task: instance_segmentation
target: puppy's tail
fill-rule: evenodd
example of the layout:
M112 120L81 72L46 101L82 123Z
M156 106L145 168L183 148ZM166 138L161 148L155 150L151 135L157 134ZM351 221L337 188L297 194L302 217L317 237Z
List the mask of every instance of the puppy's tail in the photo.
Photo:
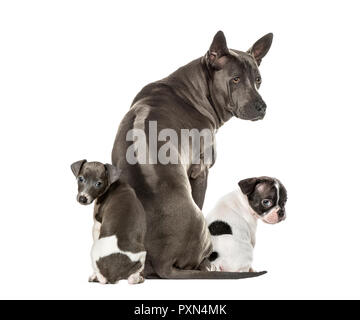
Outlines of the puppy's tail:
M206 280L217 279L219 280L224 279L241 279L257 277L263 275L267 273L266 271L258 272L222 272L212 271L206 272L208 271L188 270L184 270L173 268L169 274L165 274L160 277L166 279L175 279L173 280L180 279L184 280L197 279L202 279Z

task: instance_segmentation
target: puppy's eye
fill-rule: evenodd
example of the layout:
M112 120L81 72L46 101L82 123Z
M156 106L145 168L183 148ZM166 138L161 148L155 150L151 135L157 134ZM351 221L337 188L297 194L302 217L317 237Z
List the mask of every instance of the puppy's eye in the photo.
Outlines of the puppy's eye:
M84 177L80 176L79 175L78 180L81 184L82 183L85 181Z
M256 77L255 81L256 81L257 84L261 84L262 80L260 76Z
M262 205L266 208L268 208L272 206L272 201L268 199L263 199L262 201Z
M100 187L102 186L102 182L100 181L99 181L95 183L95 187L99 188Z
M232 79L232 81L234 84L238 84L240 81L240 77L236 77Z

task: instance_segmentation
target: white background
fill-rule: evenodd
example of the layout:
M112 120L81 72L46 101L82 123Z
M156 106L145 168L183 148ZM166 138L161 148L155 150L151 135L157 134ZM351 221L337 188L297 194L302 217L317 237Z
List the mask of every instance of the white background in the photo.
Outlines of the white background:
M1 276L0 298L226 299L359 298L360 263L359 252L360 229L359 122L359 84L360 63L358 1L131 1L0 1L0 45L1 169L0 272ZM114 286L91 285L86 282L91 271L89 253L91 245L92 208L79 206L75 201L76 183L70 169L70 163L83 158L109 162L117 127L137 92L148 83L162 78L206 52L214 35L220 29L225 32L229 47L246 51L258 38L269 32L274 32L273 46L261 65L263 84L260 91L268 106L266 119L254 123L232 118L218 132L218 160L211 172L204 213L208 212L218 198L236 188L240 179L260 175L277 176L288 189L288 220L276 226L259 225L254 265L257 270L269 270L268 275L255 279L232 281L148 281L139 286L130 286L124 282Z

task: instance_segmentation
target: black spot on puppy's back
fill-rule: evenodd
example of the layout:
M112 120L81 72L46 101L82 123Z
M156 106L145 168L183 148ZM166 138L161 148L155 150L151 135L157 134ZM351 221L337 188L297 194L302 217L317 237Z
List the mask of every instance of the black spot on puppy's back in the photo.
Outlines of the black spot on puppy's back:
M132 274L138 271L142 266L140 261L132 262L128 256L119 253L115 253L108 256L101 258L96 262L100 272L108 281L110 284L114 284L120 280L129 278L128 277Z
M210 255L209 260L211 262L215 261L218 257L219 256L217 252L214 252Z
M225 222L218 220L216 221L215 221L209 225L209 230L211 235L214 236L222 235L227 234L232 234L232 230L230 226L230 225Z

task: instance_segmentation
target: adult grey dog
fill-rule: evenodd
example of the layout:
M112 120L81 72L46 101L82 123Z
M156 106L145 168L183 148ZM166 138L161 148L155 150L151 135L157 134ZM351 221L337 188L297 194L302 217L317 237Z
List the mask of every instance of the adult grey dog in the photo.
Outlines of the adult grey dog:
M210 234L201 210L205 195L209 165L201 165L194 175L190 149L180 149L174 144L180 164L173 164L129 163L126 156L128 148L134 143L126 138L130 130L135 129L144 130L149 144L149 121L157 121L158 130L171 128L181 137L181 129L209 129L213 133L233 116L243 119L255 121L265 117L266 105L258 92L261 82L261 78L258 66L271 46L273 35L268 34L259 40L246 52L228 49L223 32L219 31L215 36L209 50L206 55L193 61L177 70L165 79L147 85L136 96L129 111L120 124L113 148L112 162L121 169L128 182L135 190L146 211L147 231L145 242L147 253L145 277L157 277L169 279L237 279L257 276L264 273L231 273L210 271L210 264L208 258L212 251ZM161 148L163 142L158 144L157 149Z

